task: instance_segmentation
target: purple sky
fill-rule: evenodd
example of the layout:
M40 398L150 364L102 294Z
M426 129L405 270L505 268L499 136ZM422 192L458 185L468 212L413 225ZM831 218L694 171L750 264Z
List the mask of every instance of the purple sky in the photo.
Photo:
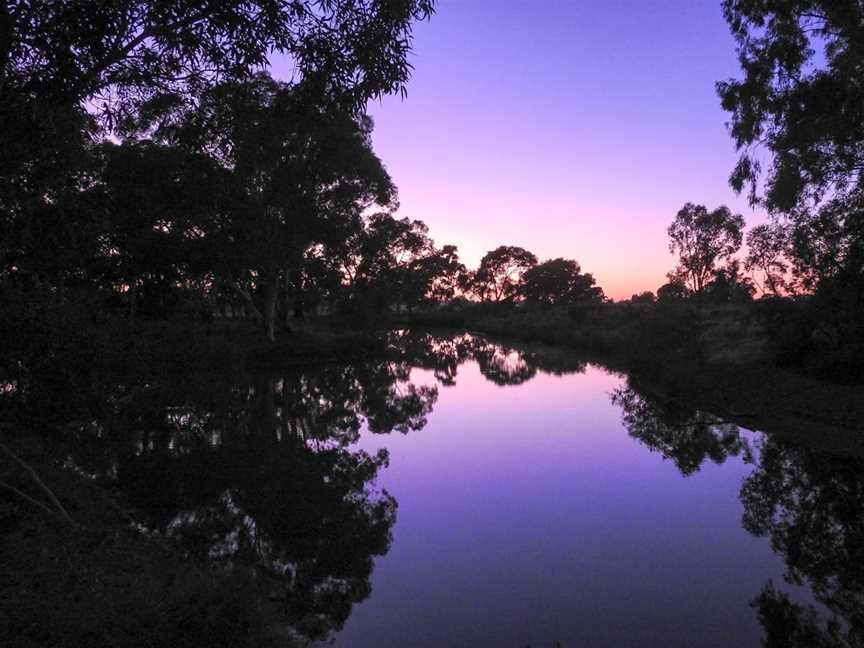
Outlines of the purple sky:
M400 189L401 215L425 220L437 244L455 243L468 266L475 266L484 252L501 244L522 245L543 258L562 256L578 259L585 271L593 272L610 297L627 297L636 290L657 289L674 262L666 246L665 228L687 200L714 207L724 203L744 215L750 225L760 219L726 183L736 157L714 89L714 82L738 74L734 45L717 0L440 0L437 15L416 28L414 70L406 100L391 96L369 106L376 121L375 146Z

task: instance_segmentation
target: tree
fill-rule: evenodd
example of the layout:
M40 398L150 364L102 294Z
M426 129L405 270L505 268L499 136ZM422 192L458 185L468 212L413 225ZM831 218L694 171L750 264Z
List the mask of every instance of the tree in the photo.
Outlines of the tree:
M32 255L39 235L38 213L55 204L62 193L88 186L94 144L108 135L140 135L141 125L193 110L211 89L239 84L267 65L267 57L276 52L287 56L296 68L296 79L324 93L345 112L356 116L369 98L404 90L411 68L408 60L413 22L431 16L435 0L360 0L353 2L320 2L316 0L191 1L82 3L75 0L0 3L0 148L4 153L0 158L0 270L7 278L18 270L18 260ZM86 216L86 212L53 210L58 226L71 231L90 232L68 218ZM55 277L38 276L33 283L50 286ZM43 239L42 249L53 241Z
M121 144L104 143L98 150L102 164L93 187L84 194L93 194L92 205L98 204L102 221L99 254L89 269L90 279L103 288L125 291L129 304L129 313L133 316L141 293L148 293L159 303L158 310L165 315L167 295L180 289L211 282L214 268L212 255L223 251L211 249L215 234L213 224L221 219L232 206L232 175L209 157L175 147L161 146L148 140Z
M864 56L864 5L854 0L797 0L786 2L764 2L757 0L724 0L723 11L737 42L743 79L719 82L717 88L724 108L731 113L731 134L741 155L730 181L738 192L748 187L752 202L760 202L774 213L789 216L791 246L789 250L795 276L803 290L815 292L824 303L823 314L843 313L848 333L855 335L858 344L864 337L864 254L864 231L859 224L864 203L864 109L864 88L860 82ZM758 160L766 154L772 164L764 173ZM830 258L834 246L839 250L835 260Z
M478 268L474 273L470 283L472 292L482 301L511 301L518 296L521 277L525 271L537 264L537 259L534 254L520 247L514 246L500 246L495 249L486 253L482 259Z
M0 57L0 94L20 94L74 105L91 99L108 125L117 124L147 102L169 94L196 95L205 86L243 78L267 65L267 58L273 51L290 56L303 78L326 77L328 84L358 102L386 93L402 92L412 69L406 58L410 51L412 22L429 17L434 9L434 0L365 0L321 3L314 0L299 0L289 3L273 0L211 2L207 0L152 2L141 0L119 3L83 4L74 0L60 0L49 3L34 2L4 3Z
M426 292L428 276L418 270L418 264L434 254L434 244L428 236L428 228L421 220L397 219L389 214L381 213L369 217L363 227L349 243L344 259L343 270L346 283L350 289L349 300L354 302L355 309L367 313L378 313L399 305L413 306L421 302Z
M655 295L652 291L644 291L637 294L633 294L629 300L630 303L635 304L653 304L657 301L657 297Z
M457 247L453 245L445 245L440 249L435 249L429 254L415 260L411 265L410 270L415 276L419 289L423 291L419 296L419 300L435 303L444 303L453 299L464 282L467 268L459 261Z
M686 286L679 282L671 281L657 288L657 302L661 304L676 303L683 301L690 296L690 292Z
M746 239L748 251L744 261L744 269L761 277L759 284L762 293L780 297L789 287L785 277L789 269L786 257L789 242L788 238L787 229L779 223L756 225L748 232Z
M744 220L740 214L733 215L725 205L709 212L705 206L687 203L677 214L675 219L668 229L670 252L679 256L678 267L669 275L670 281L685 284L693 293L700 294L713 275L718 263L728 259L736 253L741 245Z
M752 281L747 277L742 275L740 271L740 265L737 260L732 260L725 266L716 270L711 281L705 286L703 294L708 301L719 304L732 303L745 303L751 301L755 290Z
M374 205L386 208L396 204L396 189L371 144L372 119L346 110L328 95L321 96L313 86L280 83L263 74L245 83L221 85L203 94L195 110L183 115L176 123L163 123L156 131L157 136L212 155L229 168L245 192L247 203L243 212L234 215L234 242L246 241L242 263L233 269L228 279L232 288L252 307L249 286L253 286L262 294L260 314L268 339L275 339L278 294L284 290L286 318L293 310L301 291L305 252L314 244L331 243L357 230L363 212Z
M593 276L589 273L582 274L578 261L558 258L549 260L529 268L522 275L521 293L528 302L550 305L579 302L583 303L603 301L603 290L596 285Z
M730 181L737 191L749 186L752 201L760 200L771 210L786 212L827 194L837 197L861 191L861 170L864 166L864 89L860 82L864 53L864 5L854 0L792 0L785 2L765 2L761 0L723 0L723 13L735 38L743 79L718 82L717 89L724 109L731 113L731 134L741 155ZM772 160L767 172L764 195L759 196L760 156L766 149Z

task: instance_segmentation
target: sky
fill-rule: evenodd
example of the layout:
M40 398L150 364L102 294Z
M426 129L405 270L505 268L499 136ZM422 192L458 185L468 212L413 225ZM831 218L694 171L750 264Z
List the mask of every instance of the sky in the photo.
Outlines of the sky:
M722 16L719 0L439 0L436 15L415 27L413 73L405 100L395 95L371 103L368 109L375 121L374 146L400 190L399 216L424 220L437 244L457 244L463 262L475 268L484 252L503 244L525 247L542 259L560 257L575 258L611 298L622 298L659 287L676 262L668 250L666 228L686 201L713 207L726 204L753 225L764 219L727 185L737 156L714 87L716 81L739 75L734 42Z

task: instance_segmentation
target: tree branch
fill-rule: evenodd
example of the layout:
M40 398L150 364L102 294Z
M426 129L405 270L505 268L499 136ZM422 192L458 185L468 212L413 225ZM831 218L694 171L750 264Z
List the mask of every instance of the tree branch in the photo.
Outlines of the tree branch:
M9 449L6 445L0 442L0 448L4 452L24 469L31 477L37 485L48 497L65 520L74 527L78 524L74 521L53 492L42 480L33 468Z

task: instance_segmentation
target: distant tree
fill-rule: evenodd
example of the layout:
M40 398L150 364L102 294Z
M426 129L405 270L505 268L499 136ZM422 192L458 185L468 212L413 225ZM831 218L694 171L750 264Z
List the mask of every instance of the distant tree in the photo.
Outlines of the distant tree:
M690 292L686 286L679 282L670 282L663 285L657 289L657 302L663 304L674 303L683 301L690 296Z
M741 273L739 263L733 259L724 267L716 270L712 280L705 286L703 294L708 301L719 304L728 303L744 303L751 300L755 292L755 288L752 281Z
M537 264L537 259L534 254L518 246L501 246L486 253L482 259L478 268L473 274L470 284L472 292L482 301L492 301L496 302L513 300L518 296L521 278L524 272Z
M704 206L687 203L678 213L675 219L668 229L670 252L679 256L678 267L669 275L670 281L684 284L695 294L701 293L712 276L718 264L732 257L740 248L742 241L743 217L737 214L733 215L727 207L722 206L710 212Z
M421 260L435 255L434 244L428 236L428 228L421 220L397 219L390 214L382 213L371 216L354 239L350 241L343 262L343 272L349 288L349 300L354 302L355 308L371 314L387 311L397 305L413 307L423 302L430 278L427 273L419 271L418 266Z
M746 240L748 250L744 262L744 269L758 277L758 284L763 294L770 294L774 296L779 296L788 290L786 275L789 269L787 259L789 240L787 228L779 223L757 225L747 233Z
M603 290L595 284L595 280L590 273L583 274L579 265L575 260L558 258L549 260L529 268L522 274L521 295L529 302L549 305L580 302L600 302L603 298Z
M655 303L657 299L655 295L652 291L646 291L637 294L633 294L629 300L632 303L651 304Z
M409 269L412 274L417 285L417 291L422 301L434 303L442 303L450 301L454 298L465 279L466 267L460 262L456 245L446 245L439 249L434 249L428 254L417 259L412 262Z

